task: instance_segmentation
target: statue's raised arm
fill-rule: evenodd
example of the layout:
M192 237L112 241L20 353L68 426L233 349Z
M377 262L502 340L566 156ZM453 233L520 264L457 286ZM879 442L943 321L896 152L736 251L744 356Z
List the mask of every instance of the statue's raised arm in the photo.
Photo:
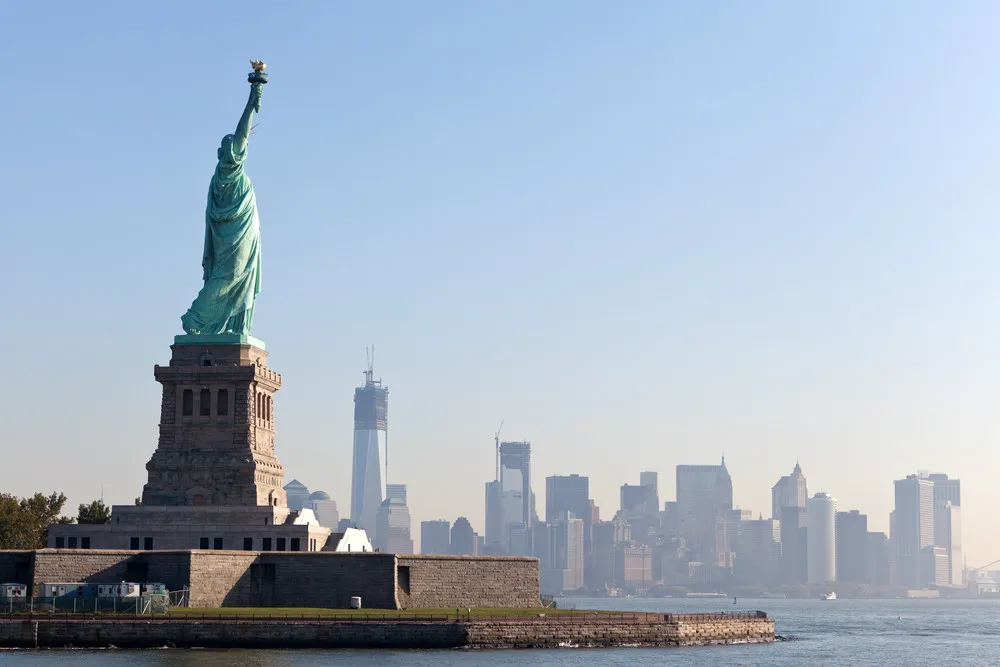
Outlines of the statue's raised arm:
M261 288L260 226L253 186L244 169L247 145L254 113L259 111L263 86L267 81L262 61L250 61L254 71L247 77L251 86L250 95L235 132L224 137L218 150L218 160L208 193L205 223L205 239L202 265L204 285L188 311L182 317L182 326L188 335L226 335L249 336L256 296Z
M234 138L234 150L238 153L243 153L246 149L250 132L252 125L253 114L260 111L260 105L263 88L263 83L251 83L251 89L248 101L237 126Z

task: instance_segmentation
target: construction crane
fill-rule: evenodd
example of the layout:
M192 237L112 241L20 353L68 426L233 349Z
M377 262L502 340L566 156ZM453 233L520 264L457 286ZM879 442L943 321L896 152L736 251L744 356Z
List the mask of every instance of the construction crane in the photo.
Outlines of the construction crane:
M499 480L500 454L500 447L499 434L501 431L505 420L502 420L500 425L495 433L495 455L496 459L495 461L496 465L495 480Z

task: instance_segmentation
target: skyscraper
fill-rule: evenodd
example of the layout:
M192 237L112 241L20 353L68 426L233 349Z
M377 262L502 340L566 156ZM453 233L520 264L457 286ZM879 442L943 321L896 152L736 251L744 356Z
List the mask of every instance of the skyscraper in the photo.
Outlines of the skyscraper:
M645 486L653 488L653 500L655 507L655 511L658 512L663 509L660 504L658 489L658 473L654 471L644 471L640 473L640 486Z
M934 545L945 548L948 559L948 584L955 586L963 586L963 566L961 530L961 510L960 506L961 496L960 479L949 479L947 475L937 473L928 475L928 479L934 484Z
M399 484L387 485L387 496L378 509L376 520L376 537L375 544L382 552L402 554L413 554L413 543L411 537L411 519L409 510L406 504L406 486Z
M629 514L648 516L658 513L656 491L655 486L625 484L620 487L620 511Z
M532 493L530 483L530 442L501 442L500 447L500 502L501 534L502 545L507 553L513 555L528 555L528 533L531 527Z
M478 545L477 534L474 532L470 523L466 517L460 517L455 520L451 530L451 543L452 553L459 555L478 555Z
M286 494L288 509L295 511L300 510L309 505L309 501L310 491L306 486L296 479L294 479L284 486Z
M577 517L583 519L590 518L589 478L577 474L567 475L555 475L546 478L545 513L545 521L553 524L558 521L561 514L566 511L572 512Z
M957 507L961 506L961 487L959 479L949 479L946 474L936 473L927 475L927 479L931 481L934 485L934 500L941 503L948 502Z
M837 511L835 520L836 540L836 574L838 582L851 583L875 583L869 580L869 543L867 515L861 513L857 510Z
M746 584L772 584L777 583L781 562L780 522L772 519L742 520L738 525L738 534L734 542L735 559L733 573L736 580Z
M434 521L425 521L421 522L421 554L451 554L451 542L450 538L451 530L451 525L449 521L443 520L438 520Z
M310 494L308 500L308 506L314 513L320 524L331 529L331 531L336 531L340 520L339 512L337 504L326 492L319 490Z
M791 474L781 477L777 483L772 487L772 518L780 520L782 508L787 507L794 507L805 508L808 497L806 480L797 461Z
M723 457L720 465L680 465L676 467L677 518L680 523L680 534L687 541L688 547L700 557L708 555L714 549L716 534L716 519L721 511L733 508L733 494L732 481Z
M380 465L387 460L387 402L388 388L383 386L381 380L374 380L372 364L370 362L365 374L365 384L355 389L354 433L352 475L351 518L355 525L371 533L375 527L377 514L384 497L383 483Z
M920 589L923 579L920 571L921 563L920 553L923 548L934 545L934 482L918 475L910 475L903 479L894 481L895 497L895 509L893 515L891 538L893 544L895 569L893 584Z
M545 522L555 524L563 512L570 512L584 522L584 553L589 553L591 541L592 509L592 501L589 496L589 477L574 474L567 476L551 476L546 478L545 511Z
M536 526L532 532L541 533L539 541L543 543L536 556L546 567L540 571L542 593L556 595L566 591L573 591L583 587L584 581L584 525L583 520L574 516L571 512L563 511L554 523Z
M783 584L802 584L808 581L807 563L807 537L808 515L805 507L787 507L782 510L780 525L781 557L781 568L780 579Z
M960 586L964 584L964 570L962 556L961 521L961 508L948 501L935 501L934 517L935 545L944 548L948 561L948 578L947 583L953 586Z
M496 480L485 483L485 542L490 553L494 555L502 554L504 550L502 546L504 542L502 525L500 481Z
M807 538L807 567L809 583L826 583L836 581L836 500L825 493L818 493L807 502L808 519Z

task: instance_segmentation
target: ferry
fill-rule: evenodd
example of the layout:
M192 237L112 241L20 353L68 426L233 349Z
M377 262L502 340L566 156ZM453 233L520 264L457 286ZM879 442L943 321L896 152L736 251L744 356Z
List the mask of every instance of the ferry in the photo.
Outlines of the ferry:
M832 601L837 599L837 596L835 592L830 592L823 596L821 599L827 601Z

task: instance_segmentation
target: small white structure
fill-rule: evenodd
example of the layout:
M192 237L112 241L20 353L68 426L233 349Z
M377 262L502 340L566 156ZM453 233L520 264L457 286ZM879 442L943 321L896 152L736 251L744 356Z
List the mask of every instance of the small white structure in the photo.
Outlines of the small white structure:
M25 598L27 593L27 587L25 584L11 583L2 583L0 586L0 598Z
M350 601L350 605L352 609L362 609L362 601L361 597L357 596L353 596Z
M347 528L342 534L336 533L332 533L329 541L324 551L332 551L340 553L354 553L373 552L374 550L365 530L354 528Z

